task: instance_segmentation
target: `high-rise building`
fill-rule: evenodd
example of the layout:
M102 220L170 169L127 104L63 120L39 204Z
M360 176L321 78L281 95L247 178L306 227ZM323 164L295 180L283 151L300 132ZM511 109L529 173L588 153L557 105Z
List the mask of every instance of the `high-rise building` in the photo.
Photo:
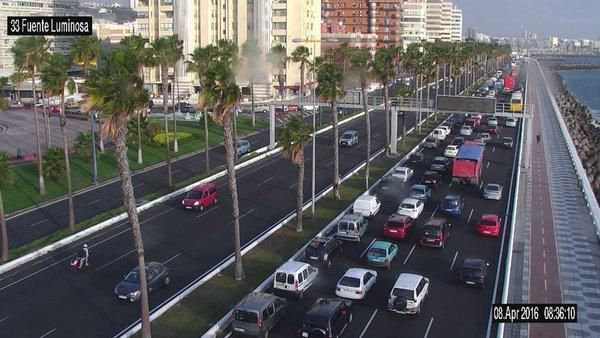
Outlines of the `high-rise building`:
M453 21L452 23L453 17L453 6L451 2L444 1L441 3L442 7L441 25L440 36L440 40L445 41L452 41Z
M428 0L426 7L426 27L427 41L432 42L439 39L442 39L443 35L443 17L442 0Z
M476 40L477 38L477 28L473 27L469 27L467 30L467 35L466 37L470 39Z
M461 10L456 7L452 9L452 14L451 27L452 25L451 41L461 41L462 39L462 10Z
M19 36L11 36L7 35L7 16L73 16L78 14L79 4L79 0L30 0L26 1L0 1L0 21L2 24L0 31L0 76L8 77L15 72L13 64L13 56L10 50L14 42ZM52 49L57 52L68 53L73 37L54 36L48 38L52 40Z
M426 0L404 0L402 6L400 28L401 38L404 50L410 43L417 43L427 39L427 28L426 24L427 16L427 4Z

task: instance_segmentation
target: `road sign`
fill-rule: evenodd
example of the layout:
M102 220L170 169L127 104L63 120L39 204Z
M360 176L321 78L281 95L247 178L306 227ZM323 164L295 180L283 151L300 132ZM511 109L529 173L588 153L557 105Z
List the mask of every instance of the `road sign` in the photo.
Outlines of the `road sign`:
M444 112L461 112L484 113L494 114L496 111L496 98L479 97L457 96L438 95L437 100L437 110Z

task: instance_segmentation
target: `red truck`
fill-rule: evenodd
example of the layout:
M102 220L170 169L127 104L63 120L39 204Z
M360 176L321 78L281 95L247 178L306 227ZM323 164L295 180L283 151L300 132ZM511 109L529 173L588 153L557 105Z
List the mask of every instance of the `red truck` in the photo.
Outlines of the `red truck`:
M515 77L510 75L505 77L504 78L504 91L508 92L512 92L514 91L515 83Z
M484 146L471 141L466 141L460 148L456 156L453 161L452 174L452 181L464 184L469 184L467 183L478 185L481 174L483 160Z

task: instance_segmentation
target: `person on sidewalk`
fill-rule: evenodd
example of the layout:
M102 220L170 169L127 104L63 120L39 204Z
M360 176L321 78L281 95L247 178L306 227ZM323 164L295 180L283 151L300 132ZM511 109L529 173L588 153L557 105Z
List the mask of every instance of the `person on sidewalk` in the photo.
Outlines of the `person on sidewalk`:
M540 142L541 138L541 134L538 132L536 137L538 145Z

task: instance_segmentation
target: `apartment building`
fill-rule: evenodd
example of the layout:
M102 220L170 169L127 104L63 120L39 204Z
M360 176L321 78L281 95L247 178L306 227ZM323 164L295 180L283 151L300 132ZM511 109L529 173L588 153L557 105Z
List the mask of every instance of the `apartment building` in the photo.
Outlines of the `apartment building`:
M3 25L0 25L0 76L8 77L15 72L13 64L13 57L10 50L14 42L19 36L7 36L7 16L74 16L78 14L79 4L79 0L29 0L27 1L0 1L0 21ZM72 37L53 36L49 38L53 41L52 46L53 51L68 53Z
M103 21L95 20L92 27L93 35L110 44L115 45L119 43L124 37L133 35L135 32L135 23L126 23L120 24L113 22L107 21Z
M435 40L442 39L443 33L443 6L441 0L428 0L426 7L426 40L430 42L434 42Z
M439 38L443 41L451 41L452 33L452 19L453 3L444 1L441 4L441 25Z
M456 7L455 6L452 10L452 16L451 25L452 27L450 40L453 41L461 41L463 32L462 25L462 10L461 10Z
M423 41L427 39L427 0L404 0L402 7L400 27L400 34L403 47L405 50L409 44Z

